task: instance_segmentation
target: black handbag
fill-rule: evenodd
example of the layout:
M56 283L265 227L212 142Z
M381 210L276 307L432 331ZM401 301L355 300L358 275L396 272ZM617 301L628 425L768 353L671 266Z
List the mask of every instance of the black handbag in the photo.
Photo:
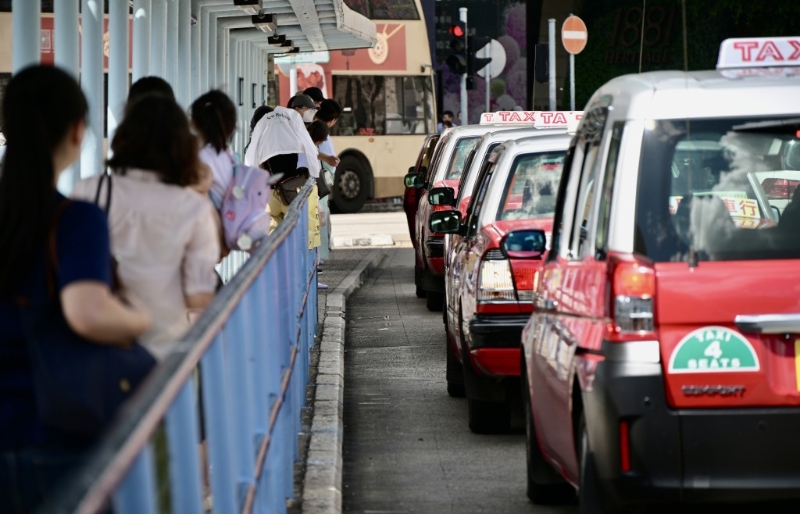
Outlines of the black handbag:
M290 205L307 181L309 177L307 169L303 168L298 168L299 175L294 175L288 178L283 179L276 184L279 193L285 204Z
M318 194L319 198L324 198L330 194L330 190L324 177L324 173L327 173L323 168L316 180L317 184Z
M144 348L137 343L124 347L87 341L70 329L63 315L62 306L55 287L58 270L56 231L59 218L70 202L65 200L56 209L48 238L45 266L45 280L48 294L45 301L38 305L23 300L20 309L26 333L26 341L32 369L38 415L44 424L64 435L89 440L98 436L111 422L122 404L144 380L156 363L154 357Z

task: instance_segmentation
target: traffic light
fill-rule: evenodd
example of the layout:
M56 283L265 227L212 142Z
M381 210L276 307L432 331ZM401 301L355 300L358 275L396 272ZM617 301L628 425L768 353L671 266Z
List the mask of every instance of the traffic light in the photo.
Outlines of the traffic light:
M451 40L449 45L452 51L447 57L445 62L452 72L459 75L467 72L466 39L466 24L461 21L448 27L448 32L451 36Z
M491 41L491 37L472 35L468 37L467 46L467 89L474 89L474 75L492 61L490 57L478 57L477 53L482 51Z

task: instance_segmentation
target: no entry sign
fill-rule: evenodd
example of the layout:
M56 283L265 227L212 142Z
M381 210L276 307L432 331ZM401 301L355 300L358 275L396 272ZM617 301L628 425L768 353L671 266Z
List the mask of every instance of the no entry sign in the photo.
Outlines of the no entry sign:
M567 52L574 55L578 54L585 48L588 38L588 32L585 23L579 17L570 15L563 23L561 32L562 42L564 47Z

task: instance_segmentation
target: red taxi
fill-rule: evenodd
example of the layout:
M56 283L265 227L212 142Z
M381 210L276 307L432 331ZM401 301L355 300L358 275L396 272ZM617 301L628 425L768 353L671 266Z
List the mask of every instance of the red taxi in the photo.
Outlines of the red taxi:
M540 265L544 246L534 255L508 251L509 244L527 240L528 229L535 228L550 232L555 204L555 196L570 135L565 133L508 141L493 151L477 179L464 220L459 211L439 212L431 215L432 230L461 235L454 249L452 264L448 270L448 279L453 283L451 305L446 314L448 391L457 396L462 389L468 401L469 427L477 433L499 432L509 428L512 400L518 391L520 334L532 311L533 277Z
M489 129L479 124L452 128L443 134L438 143L432 159L427 183L428 191L420 199L416 219L415 238L416 262L415 273L421 277L420 284L426 295L426 307L432 311L442 310L444 301L444 235L430 231L428 222L431 212L453 209L449 206L441 204L439 196L435 194L432 203L431 192L434 188L448 187L456 188L462 173L466 159L480 136Z
M567 483L578 489L580 512L623 512L636 505L800 499L800 461L795 453L800 424L800 195L795 194L783 210L770 207L757 173L775 169L769 158L773 151L800 142L800 68L760 68L800 62L798 38L735 39L723 42L717 71L646 73L615 78L593 94L567 156L558 195L551 246L538 278L533 312L523 332L522 376L527 438L527 487L530 500L546 504L562 494Z
M420 199L424 192L429 173L428 172L435 148L440 136L439 134L434 134L427 137L422 146L415 165L409 168L409 172L404 178L404 183L405 187L403 199L403 208L406 215L409 228L410 237L413 245L416 245L415 228L416 230L416 216ZM417 296L421 298L425 296L425 291L421 287L419 278L417 281Z

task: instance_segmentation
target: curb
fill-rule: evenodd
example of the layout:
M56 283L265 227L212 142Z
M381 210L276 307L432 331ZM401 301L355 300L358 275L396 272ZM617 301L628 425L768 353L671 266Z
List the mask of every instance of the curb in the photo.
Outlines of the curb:
M370 252L348 276L327 296L323 325L312 420L302 501L303 514L339 514L342 510L342 475L344 364L345 322L346 301L380 263L386 255L386 250L377 249Z

